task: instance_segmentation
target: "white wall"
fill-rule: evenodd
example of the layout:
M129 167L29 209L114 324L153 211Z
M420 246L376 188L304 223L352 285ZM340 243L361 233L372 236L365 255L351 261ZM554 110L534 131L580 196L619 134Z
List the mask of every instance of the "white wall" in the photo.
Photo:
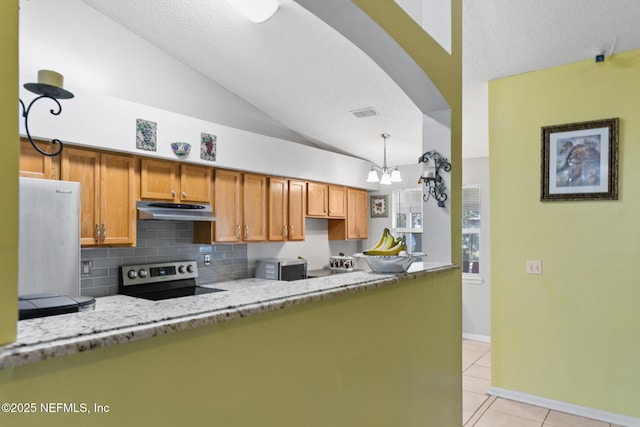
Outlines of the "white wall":
M20 17L19 60L21 84L36 81L38 69L52 69L65 75L65 87L74 92L80 90L90 93L98 93L147 105L216 123L265 135L297 141L305 141L302 137L275 121L258 109L216 83L178 61L151 44L93 9L80 0L20 0Z
M462 304L463 322L462 328L464 337L475 339L490 340L491 330L491 301L490 235L490 214L489 157L463 159L463 185L480 185L481 224L480 237L480 274L481 282L466 281L463 274L462 294L463 298Z
M185 161L219 167L327 182L372 189L364 180L370 165L365 161L290 142L295 135L254 107L97 12L79 0L22 0L20 12L20 83L36 81L37 69L53 69L65 75L65 87L74 92L76 98L62 101L63 111L59 117L48 113L54 105L45 100L34 106L30 116L31 135L45 139L58 138L65 142L170 159L176 159L169 147L171 142L184 141L192 144L192 152ZM137 118L153 121L158 125L158 151L147 152L135 149L135 123ZM209 164L199 159L200 132L212 133L218 137L218 160ZM27 103L35 96L21 87L20 97ZM22 122L20 132L25 133Z

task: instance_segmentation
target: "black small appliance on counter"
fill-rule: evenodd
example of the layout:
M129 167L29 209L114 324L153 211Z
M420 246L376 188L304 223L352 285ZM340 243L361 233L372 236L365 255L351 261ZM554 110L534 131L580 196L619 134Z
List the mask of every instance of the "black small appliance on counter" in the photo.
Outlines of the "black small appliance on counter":
M62 314L79 312L93 310L95 307L95 298L86 296L67 296L50 293L43 293L41 294L34 294L19 296L18 300L19 310L19 320L23 320Z

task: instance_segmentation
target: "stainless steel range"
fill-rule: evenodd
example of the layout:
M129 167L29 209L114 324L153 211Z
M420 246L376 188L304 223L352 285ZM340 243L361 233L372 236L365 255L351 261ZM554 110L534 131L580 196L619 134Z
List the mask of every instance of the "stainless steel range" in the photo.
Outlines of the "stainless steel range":
M196 281L198 274L196 261L178 261L161 263L121 266L121 272L120 293L125 295L152 300L159 300L224 291L220 289L197 286Z

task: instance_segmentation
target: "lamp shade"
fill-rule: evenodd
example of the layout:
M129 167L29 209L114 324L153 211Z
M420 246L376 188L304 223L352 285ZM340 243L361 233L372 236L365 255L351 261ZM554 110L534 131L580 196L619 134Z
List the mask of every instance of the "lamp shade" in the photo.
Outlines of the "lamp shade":
M391 177L388 172L385 171L382 175L382 176L380 180L380 184L385 185L390 185L392 181L391 178Z
M379 180L377 173L372 167L368 174L367 182L378 182Z
M400 172L397 166L392 172L390 178L391 182L402 182L402 180Z

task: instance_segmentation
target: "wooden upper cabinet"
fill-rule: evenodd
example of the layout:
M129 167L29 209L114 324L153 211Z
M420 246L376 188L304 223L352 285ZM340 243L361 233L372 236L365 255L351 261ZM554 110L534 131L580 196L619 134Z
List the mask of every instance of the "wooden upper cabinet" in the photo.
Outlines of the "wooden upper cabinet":
M51 157L43 155L35 150L27 138L20 138L20 155L19 166L20 176L32 178L49 179L57 180L60 179L60 156ZM36 141L40 149L49 153L59 148L59 146L52 147L53 144L45 142Z
M267 214L267 181L266 176L250 174L244 174L243 179L243 228L242 230L243 240L247 242L267 241L267 226L266 222Z
M69 148L65 148L62 154L61 179L67 181L79 182L81 186L81 226L80 233L82 246L90 246L99 245L101 242L99 235L101 231L100 204L100 152Z
M182 164L180 168L180 201L193 202L211 203L211 196L212 168L200 166Z
M215 224L196 224L197 228L200 229L213 226L213 236L206 237L206 231L204 237L198 239L198 243L211 243L211 241L224 242L239 242L241 238L242 208L242 174L238 172L219 169L215 171L214 192L214 207L216 219Z
M289 225L288 236L288 240L305 240L305 218L306 196L306 183L303 181L293 180L289 180L288 189L288 221Z
M249 242L261 242L267 240L267 178L261 175L247 174L234 171L217 169L215 173L214 186L214 212L217 220L212 223L198 222L194 224L194 243L226 242L230 243Z
M289 180L282 178L269 178L268 229L268 237L270 241L299 240L304 240L305 236L306 187L305 181Z
M307 216L329 218L345 218L346 212L346 188L341 186L330 185L319 183L309 182L307 186Z
M346 216L347 208L347 203L346 188L341 186L329 185L328 188L328 216L332 218L343 218Z
M144 199L174 201L178 196L177 176L179 164L173 162L149 159L141 159L140 176L140 196Z
M101 239L101 244L110 245L135 245L135 224L136 216L135 195L134 158L122 155L102 153L101 157L100 172L100 199L101 203L100 210L102 234Z
M309 182L307 185L307 215L317 217L327 217L328 213L328 185L314 182Z
M347 214L346 219L329 219L328 228L328 234L329 240L364 239L368 238L368 194L366 190L346 188L347 198Z
M271 241L285 241L288 235L288 180L283 178L277 178L269 177L269 184L268 209L268 239Z
M347 239L365 239L368 235L368 214L367 191L348 188L347 191Z
M158 200L164 200L172 202L190 202L211 203L211 183L212 169L208 167L182 164L175 162L151 159L141 159L140 170L140 195L141 199Z
M135 245L135 221L136 215L134 185L135 181L134 172L134 157L124 155L101 153L96 151L73 148L65 148L62 153L61 166L61 179L81 183L81 246L111 245Z

